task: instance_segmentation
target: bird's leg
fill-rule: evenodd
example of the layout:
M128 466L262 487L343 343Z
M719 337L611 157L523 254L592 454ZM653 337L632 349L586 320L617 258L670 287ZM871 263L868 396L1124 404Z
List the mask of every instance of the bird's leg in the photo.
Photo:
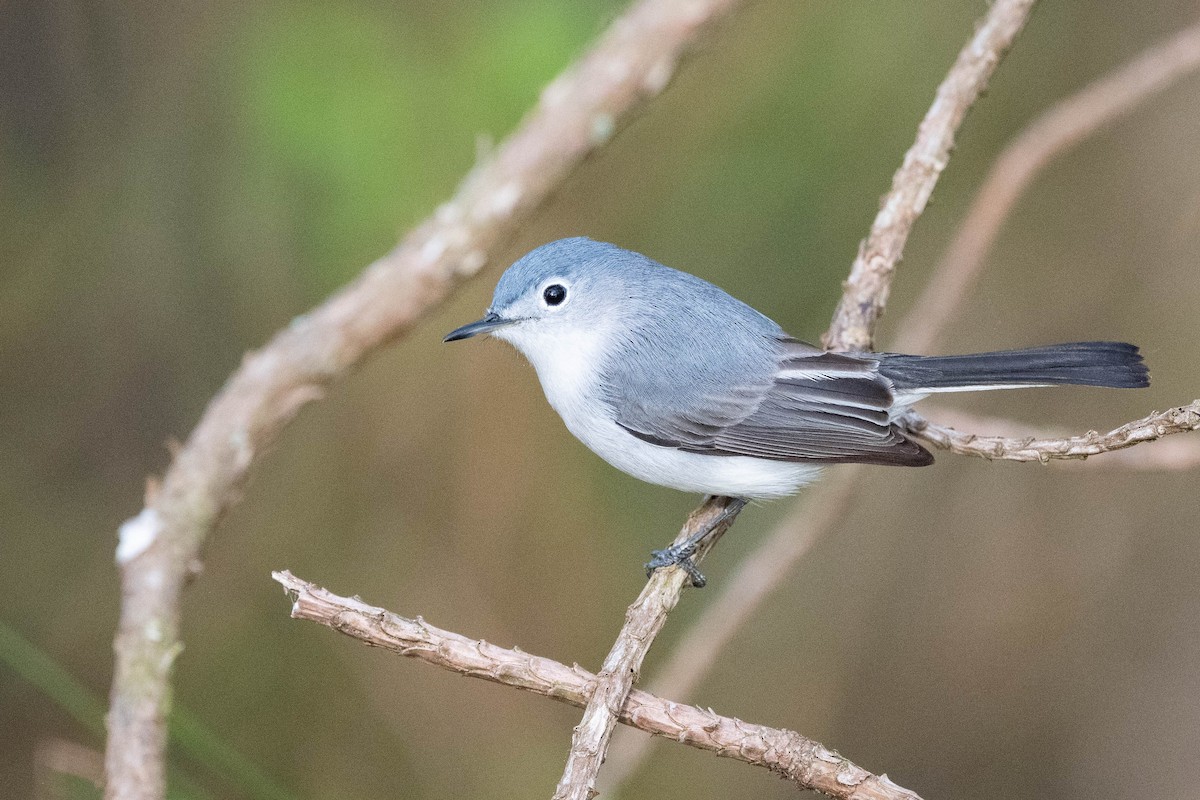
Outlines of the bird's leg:
M720 526L737 515L747 505L747 500L742 498L731 498L730 502L718 517L682 542L663 549L651 551L652 559L645 565L648 578L657 569L677 565L687 573L694 587L701 588L706 584L706 579L696 566L692 558L701 543Z

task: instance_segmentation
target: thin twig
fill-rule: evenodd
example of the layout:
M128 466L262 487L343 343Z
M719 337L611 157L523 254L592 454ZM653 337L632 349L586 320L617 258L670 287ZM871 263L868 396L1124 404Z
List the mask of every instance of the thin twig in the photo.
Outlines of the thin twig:
M845 513L866 469L856 465L841 467L808 492L806 496L759 546L743 559L720 593L685 633L649 689L663 696L688 698L711 669L718 656L818 539L828 533ZM1136 470L1185 470L1200 467L1200 440L1161 442L1152 448L1129 449L1177 433L1200 430L1200 399L1190 404L1147 416L1104 434L1090 432L1077 436L1028 435L982 436L931 423L912 412L908 426L919 438L942 450L994 460L1028 461L1083 460L1093 455L1106 454L1098 463ZM618 787L638 770L651 749L653 739L629 737L615 744L604 779L608 789ZM990 420L939 410L936 415L964 428L1012 431L1020 426L1009 420Z
M603 676L589 673L577 665L570 666L515 649L507 649L432 626L420 618L408 619L353 598L340 597L284 571L272 574L294 598L291 617L318 622L361 641L465 675L520 688L576 706L584 706L602 686ZM616 711L620 722L650 733L771 770L802 787L847 800L919 800L917 795L894 784L884 775L873 775L816 742L791 731L752 724L697 707L675 703L635 689Z
M625 623L602 666L580 722L575 728L568 760L554 795L554 800L589 800L594 796L596 777L605 759L613 729L621 714L645 657L690 578L684 570L677 566L655 571L637 599L627 610ZM685 542L694 534L722 520L692 558L698 564L707 551L733 522L740 507L730 507L731 498L710 498L692 513L675 540L676 545Z
M1021 132L1007 147L990 171L950 249L944 254L925 292L900 323L897 350L921 352L934 342L963 300L999 227L1026 186L1050 160L1081 141L1083 137L1185 74L1200 68L1200 26L1193 26L1154 46L1045 112ZM708 673L720 653L816 541L830 531L850 501L864 470L860 467L841 467L812 489L791 514L740 564L721 592L683 636L651 687L660 694L687 699ZM1150 447L1113 451L1097 463L1136 469L1187 469L1200 463L1200 448L1195 440L1173 440ZM655 740L645 737L628 737L615 744L605 776L607 786L614 789L634 774L646 758ZM985 422L959 421L961 428L998 430ZM1037 436L1042 440L1063 441L1064 437ZM1029 438L1014 434L1010 439L1023 443ZM1001 212L996 219L990 214L994 206ZM942 285L951 285L951 291L937 291Z
M662 696L689 698L716 661L719 654L756 612L764 600L785 578L816 541L842 517L861 484L862 465L848 465L829 475L806 493L802 501L795 504L787 517L744 559L724 582L719 594L687 629L648 690ZM612 791L623 784L642 764L655 741L652 737L622 737L613 746L602 778L605 792Z
M992 166L949 247L944 252L893 344L897 352L928 352L980 272L985 257L1012 208L1044 167L1052 160L1112 120L1132 110L1179 79L1200 69L1200 23L1166 38L1043 113L1008 144Z
M1152 414L1121 426L1107 433L1092 431L1078 436L1055 438L983 436L962 432L930 422L911 412L905 418L906 427L918 438L934 446L961 455L971 455L993 460L1048 462L1055 459L1085 459L1090 456L1123 449L1171 435L1200 429L1200 399L1187 405Z
M641 0L614 24L581 60L550 84L520 128L488 159L467 176L454 198L413 231L396 249L366 269L355 281L312 312L297 319L260 351L250 354L211 403L155 491L147 492L146 509L123 527L118 559L122 570L122 607L117 635L106 761L106 798L158 800L165 792L164 757L172 664L182 647L179 636L179 595L203 543L224 511L234 502L251 467L304 405L322 396L327 386L384 344L400 336L466 278L478 272L585 156L602 146L642 103L663 91L683 55L701 35L738 5L738 0Z
M933 104L921 124L914 145L907 153L866 241L862 244L833 321L823 341L830 350L865 350L871 347L875 323L886 302L891 279L912 226L923 210L952 149L957 129L1028 18L1035 0L997 0L961 53L937 91ZM566 777L555 797L590 798L595 772L591 773L586 792L578 788L571 794L561 793ZM604 749L597 753L585 751L578 758L598 770L604 756ZM572 761L576 760L574 747Z
M1157 440L1154 447L1127 448L1106 451L1104 458L1089 462L1089 468L1141 471L1179 471L1200 467L1200 437L1173 437L1167 440ZM941 426L963 431L988 431L990 436L998 436L1014 441L1041 440L1060 440L1072 438L1060 431L1031 428L1028 424L1007 418L986 417L941 407L928 410ZM1080 464L1084 459L1056 460L1064 464Z
M956 134L966 114L986 86L997 65L1023 27L1034 5L1034 0L997 0L939 87L934 101L920 125L916 141L906 154L865 241L860 246L830 327L822 340L827 349L843 351L863 351L872 349L876 323L886 304L893 275L914 222L921 216L953 148Z

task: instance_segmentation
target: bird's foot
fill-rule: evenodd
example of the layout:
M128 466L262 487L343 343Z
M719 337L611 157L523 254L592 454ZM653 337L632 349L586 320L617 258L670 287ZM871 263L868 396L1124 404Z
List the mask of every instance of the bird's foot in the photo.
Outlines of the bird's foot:
M651 552L652 559L645 564L648 579L656 570L672 566L678 566L690 577L692 587L701 588L707 583L705 576L699 571L692 558L697 548L698 542L689 541Z
M678 566L687 574L693 587L700 588L706 585L707 581L704 575L699 571L693 558L700 546L717 528L733 519L748 504L746 499L733 497L729 499L725 508L717 518L683 541L660 550L651 551L652 558L645 566L648 579L657 570L665 567Z

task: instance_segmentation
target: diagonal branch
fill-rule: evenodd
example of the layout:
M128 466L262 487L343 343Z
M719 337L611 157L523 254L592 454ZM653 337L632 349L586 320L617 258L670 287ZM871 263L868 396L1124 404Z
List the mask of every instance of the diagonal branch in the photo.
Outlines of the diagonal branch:
M603 676L514 649L508 649L439 629L420 619L407 619L353 598L340 597L284 571L271 574L294 598L291 617L318 622L361 641L465 675L516 687L576 706L584 706L602 687ZM886 775L874 775L812 740L791 731L749 723L693 706L678 704L635 689L615 712L624 724L704 750L768 769L804 788L846 800L920 800L917 795L894 784Z
M1027 19L1035 0L997 0L961 53L937 91L935 99L919 129L916 141L905 157L867 239L860 252L845 287L845 293L825 341L830 349L869 349L875 321L886 302L891 277L913 223L920 216L952 149L955 132ZM554 800L590 800L596 775L605 757L610 733L620 707L622 695L615 693L603 696L604 703L613 703L607 710L608 728L600 735L580 736L583 725L577 730L568 766ZM635 629L643 623L630 608L625 630ZM592 710L602 705L594 699L584 717L592 721ZM682 588L682 577L675 581Z
M962 302L1000 225L1028 184L1054 158L1120 114L1130 110L1173 81L1200 69L1200 25L1195 25L1165 39L1048 110L1022 131L1007 147L990 170L963 223L923 293L899 324L898 350L923 352L943 331ZM725 647L818 539L829 532L852 500L864 470L857 466L842 467L806 493L805 499L741 562L714 599L684 634L652 686L661 694L686 698L695 690ZM1200 462L1196 441L1172 440L1152 448L1112 452L1098 463L1138 469L1188 469ZM615 746L606 773L609 787L619 786L641 766L654 740L644 737L629 737ZM1195 404L1173 410L1174 422L1159 435L1189 430L1186 414ZM1012 434L1008 443L1026 446L1030 438ZM925 422L930 431L949 439L943 427ZM960 427L980 428L978 419L960 423ZM1149 418L1124 425L1118 431L1146 423ZM1041 440L1062 442L1065 437L1039 436ZM956 439L970 435L953 432Z
M780 585L815 542L828 532L843 517L860 486L864 468L860 465L846 465L805 492L803 500L795 504L785 519L746 556L723 583L716 598L701 610L698 617L683 634L649 688L657 695L690 698L727 645L745 626L771 592ZM614 790L631 777L646 759L655 741L649 737L624 737L614 745L604 776L606 791Z
M1034 0L997 0L938 88L935 99L921 123L915 141L894 176L892 188L884 198L868 236L860 246L831 325L822 341L828 350L859 351L872 349L876 324L886 305L892 279L911 229L924 210L954 146L955 136L967 113L986 86L997 65L1023 27L1034 5Z
M682 568L676 566L654 572L638 598L627 610L626 620L597 677L582 718L574 730L571 748L564 771L554 795L554 800L589 800L594 796L596 776L605 759L613 730L622 713L646 655L665 623L667 615L676 605L689 576ZM679 545L706 528L716 526L692 558L697 564L716 541L733 522L740 508L729 497L708 498L690 517L674 542Z
M893 343L898 352L927 352L945 327L982 268L983 261L1004 222L1021 196L1049 162L1111 121L1131 111L1179 79L1200 70L1200 24L1195 24L1162 40L1044 112L1007 145L994 162L949 247L944 252Z
M360 277L309 314L299 317L260 351L249 354L210 405L154 492L148 492L146 509L124 525L117 556L122 572L122 608L117 635L106 760L106 798L161 799L165 791L164 757L172 665L182 646L179 636L179 595L203 544L224 510L233 503L252 466L305 404L321 397L326 387L384 344L400 336L466 278L478 272L586 156L604 144L632 113L663 90L687 50L713 25L738 6L738 0L641 0L611 26L588 53L547 87L534 110L500 148L467 176L456 195Z

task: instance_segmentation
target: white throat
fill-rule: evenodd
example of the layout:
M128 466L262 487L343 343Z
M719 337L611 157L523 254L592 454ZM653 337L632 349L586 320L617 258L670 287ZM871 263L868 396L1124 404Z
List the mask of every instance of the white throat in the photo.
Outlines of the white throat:
M522 353L535 369L547 399L551 405L563 418L570 430L580 436L575 424L589 399L595 403L600 402L599 393L594 391L606 346L610 337L606 326L587 328L572 325L555 325L552 330L533 330L529 327L539 322L527 322L496 330L493 335L508 341Z
M549 403L560 415L569 431L599 456L617 468L644 481L691 492L752 498L769 498L787 495L814 479L820 469L810 464L773 461L741 456L710 456L654 445L637 438L614 422L597 381L605 348L611 345L611 328L580 329L565 325L556 330L531 330L519 324L496 330L493 335L511 342L534 367Z

